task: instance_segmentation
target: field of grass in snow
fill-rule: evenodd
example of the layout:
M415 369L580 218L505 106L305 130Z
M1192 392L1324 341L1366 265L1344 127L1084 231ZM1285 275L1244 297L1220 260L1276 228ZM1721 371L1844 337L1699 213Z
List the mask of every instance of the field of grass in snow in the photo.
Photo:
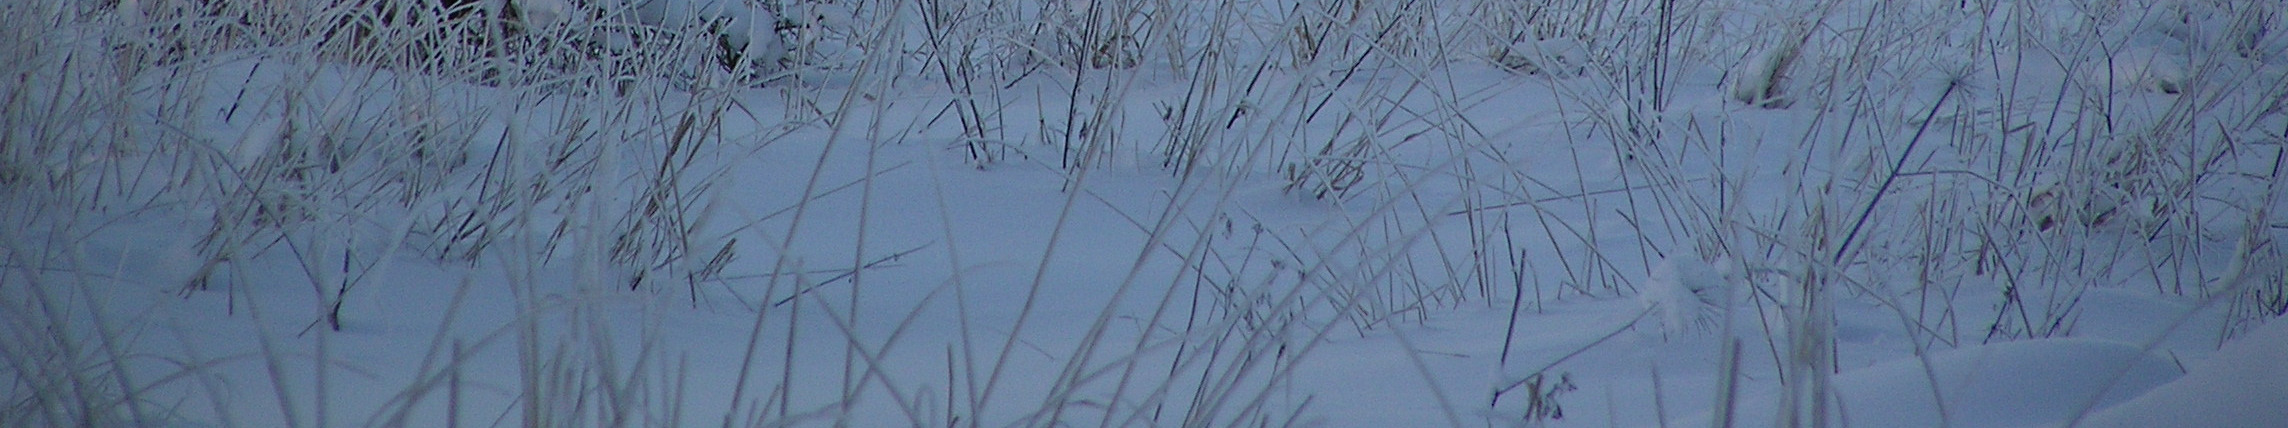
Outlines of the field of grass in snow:
M2274 426L2287 418L2288 289L2288 5L2230 0L1614 0L298 0L14 0L0 12L0 426L276 427L873 426Z

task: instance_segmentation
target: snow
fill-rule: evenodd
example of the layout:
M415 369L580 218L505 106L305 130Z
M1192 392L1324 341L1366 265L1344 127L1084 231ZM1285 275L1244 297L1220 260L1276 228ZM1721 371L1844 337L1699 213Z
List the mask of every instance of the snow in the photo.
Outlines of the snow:
M2288 323L2275 323L2227 345L2205 360L2193 363L2190 371L2174 381L2155 387L2131 400L2105 408L2083 420L2080 426L2100 427L2180 426L2241 427L2267 426L2288 420L2288 366L2280 361L2280 355L2288 355Z
M527 25L544 28L562 24L576 12L568 0L517 0L513 3L519 16Z
M2288 130L2288 9L2204 1L2119 11L2062 0L1900 5L1895 2L1618 2L1606 9L1565 2L1278 2L924 2L680 0L514 0L535 31L499 51L571 53L530 83L496 80L497 59L347 59L289 21L192 18L188 0L132 0L111 8L35 0L0 5L0 320L0 426L1440 426L1710 426L1783 426L1786 391L1825 391L1827 426L2277 426L2288 418L2288 323L2282 323ZM108 40L150 37L151 56Z
M1724 304L1733 299L1733 288L1738 279L1728 271L1733 269L1728 260L1719 260L1713 263L1685 258L1666 258L1659 261L1651 272L1638 296L1646 310L1659 314L1658 321L1666 334L1682 334L1711 328Z
M2068 420L2090 403L2104 409L2178 377L2178 369L2169 360L2142 352L2138 347L2125 343L2071 339L2043 339L1944 351L1929 355L1927 364L1915 358L1894 359L1873 366L1842 371L1835 379L1840 411L1854 421L1874 421L1891 426L2042 426ZM1751 399L1738 423L1747 426L1771 426L1774 422L1760 409L1771 408L1763 400ZM1944 406L1934 405L1943 398Z
M229 147L230 158L237 166L250 167L274 150L287 130L286 118L273 116L264 118L247 128L242 137L234 144Z

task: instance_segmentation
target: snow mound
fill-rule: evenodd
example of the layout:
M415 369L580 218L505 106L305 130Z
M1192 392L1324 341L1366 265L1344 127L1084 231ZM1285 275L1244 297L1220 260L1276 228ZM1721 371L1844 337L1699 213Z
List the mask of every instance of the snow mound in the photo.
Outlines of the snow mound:
M1835 393L1841 400L1840 414L1851 421L1850 426L1919 426L2008 427L2053 425L2065 422L2085 408L2096 409L2127 400L2181 375L2175 364L2125 343L2082 339L2047 339L1994 344L1932 353L1927 373L1916 358L1904 358L1844 372L1834 378ZM1742 419L1733 426L1774 426L1775 397L1768 394L1745 400L1737 412ZM1933 380L1946 403L1943 414L1933 398ZM2119 380L2108 384L2118 372Z
M2288 420L2288 364L2280 359L2288 353L2288 323L2273 322L2254 333L2232 342L2207 359L2194 364L2188 374L2172 382L2158 386L2145 394L2092 415L2080 427L2143 427L2166 426L2241 427L2278 426Z

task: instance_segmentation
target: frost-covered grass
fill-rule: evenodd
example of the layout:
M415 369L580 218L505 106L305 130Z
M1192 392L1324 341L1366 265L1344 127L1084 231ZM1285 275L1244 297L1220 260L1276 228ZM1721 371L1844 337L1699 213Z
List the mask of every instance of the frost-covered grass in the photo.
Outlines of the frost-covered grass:
M2241 1L1517 1L829 0L123 1L24 0L0 4L0 416L0 426L1131 426L1694 425L1741 426L2127 424L2196 412L2220 425L2268 423L2270 413L2206 411L2205 394L2287 409L2288 383L2232 380L2283 336L2266 322L2288 310L2288 260L2279 244L2288 207L2288 9Z

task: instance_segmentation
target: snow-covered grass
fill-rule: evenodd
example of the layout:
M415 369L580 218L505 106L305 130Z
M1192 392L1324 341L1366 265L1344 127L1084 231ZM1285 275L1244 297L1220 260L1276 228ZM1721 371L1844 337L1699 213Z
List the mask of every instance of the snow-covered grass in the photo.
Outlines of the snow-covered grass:
M2209 426L2265 426L2278 412L2210 410L2288 408L2288 386L2260 356L2284 343L2276 318L2287 310L2288 116L2288 11L2268 2L2027 0L1962 2L1642 0L1609 1L733 0L25 1L0 6L0 426L1398 426L2135 425L2196 415Z

